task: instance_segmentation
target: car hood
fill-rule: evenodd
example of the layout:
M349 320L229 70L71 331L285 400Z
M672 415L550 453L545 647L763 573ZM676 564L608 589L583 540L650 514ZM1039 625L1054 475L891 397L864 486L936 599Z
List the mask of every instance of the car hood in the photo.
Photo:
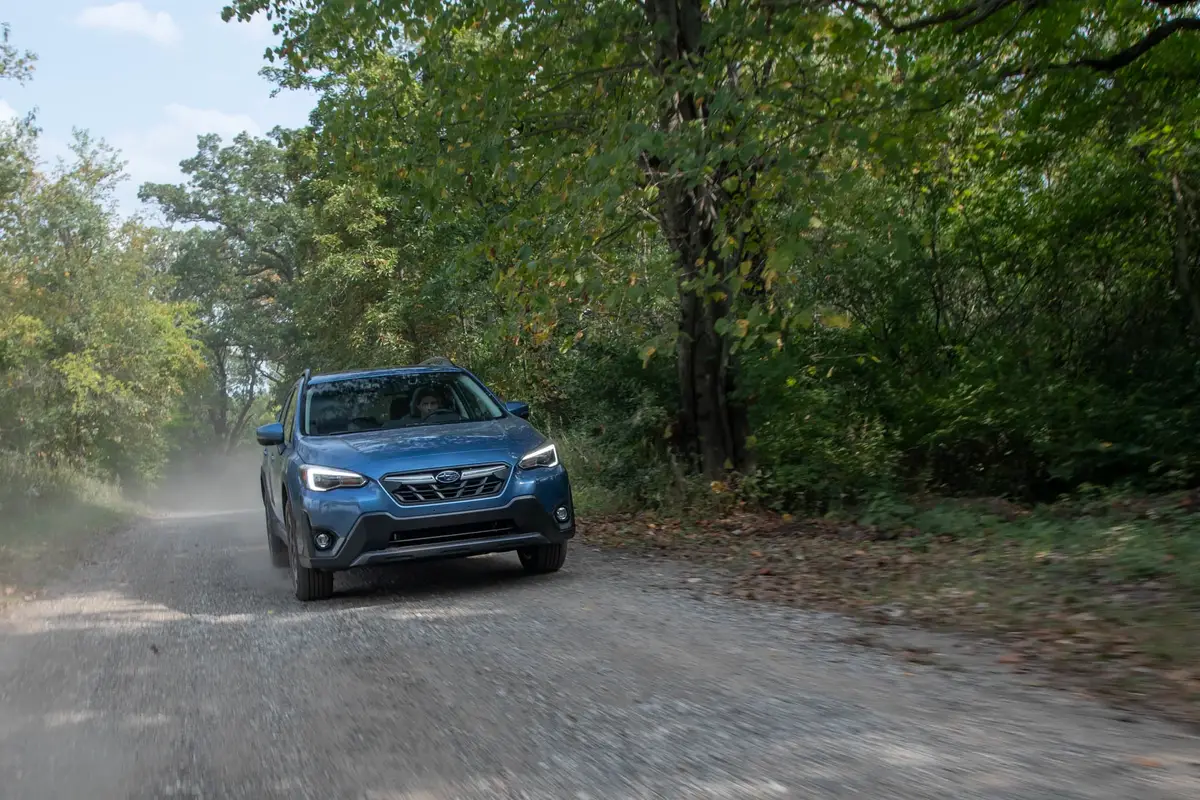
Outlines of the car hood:
M304 437L299 455L308 463L354 470L372 478L392 472L441 468L496 462L514 464L524 455L544 442L545 438L526 422L514 416L497 420L434 425L360 432L326 437Z

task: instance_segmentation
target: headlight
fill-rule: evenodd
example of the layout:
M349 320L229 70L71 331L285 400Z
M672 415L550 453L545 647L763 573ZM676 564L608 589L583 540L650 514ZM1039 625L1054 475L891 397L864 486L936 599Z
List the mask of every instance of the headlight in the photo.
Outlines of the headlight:
M339 488L358 488L366 485L368 481L366 477L350 471L327 467L306 465L300 468L300 473L306 487L311 491L324 492Z
M548 444L524 455L518 463L521 468L526 469L530 469L540 467L554 467L558 465L559 461L556 448L554 444Z

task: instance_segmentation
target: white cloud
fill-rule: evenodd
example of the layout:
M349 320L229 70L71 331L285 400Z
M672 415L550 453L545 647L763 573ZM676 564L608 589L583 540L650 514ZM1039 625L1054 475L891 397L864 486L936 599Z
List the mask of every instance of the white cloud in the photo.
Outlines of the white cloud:
M124 1L104 6L94 6L86 8L76 17L76 23L82 27L115 31L143 36L161 45L171 45L181 40L181 31L169 13L163 11L153 12L147 9L139 2Z
M197 147L197 136L208 133L218 133L226 144L239 133L246 132L258 136L263 133L260 125L247 114L233 114L213 109L198 109L175 102L164 107L162 120L144 131L131 132L115 137L113 141L128 162L127 169L135 186L145 182L164 182L180 180L179 162L195 154Z
M0 97L0 123L5 123L17 119L19 115L16 110L3 99Z

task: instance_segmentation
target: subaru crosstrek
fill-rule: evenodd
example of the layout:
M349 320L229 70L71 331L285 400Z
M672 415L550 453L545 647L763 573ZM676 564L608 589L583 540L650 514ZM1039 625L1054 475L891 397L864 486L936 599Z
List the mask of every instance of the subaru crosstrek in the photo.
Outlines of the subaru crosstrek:
M276 421L257 428L257 441L264 447L261 480L269 550L274 564L289 567L295 596L303 602L332 596L334 572L364 566L515 551L527 572L542 573L560 570L575 529L571 487L555 446L527 422L528 405L502 401L470 372L441 358L418 366L320 375L304 374L292 388Z

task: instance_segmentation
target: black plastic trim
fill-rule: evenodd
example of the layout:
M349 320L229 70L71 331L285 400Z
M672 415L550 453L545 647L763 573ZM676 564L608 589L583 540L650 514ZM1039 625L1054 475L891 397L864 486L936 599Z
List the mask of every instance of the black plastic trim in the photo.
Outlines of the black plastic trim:
M573 537L576 531L573 522L563 525L556 522L536 497L529 495L515 498L503 506L461 512L399 517L387 512L363 513L346 536L342 537L332 554L301 553L301 564L320 569L339 570L376 563L506 551L537 544L560 543ZM431 541L440 530L495 521L511 521L514 532L498 536L490 532L476 539L460 539L442 542ZM397 545L392 541L395 533L410 534L413 544Z

